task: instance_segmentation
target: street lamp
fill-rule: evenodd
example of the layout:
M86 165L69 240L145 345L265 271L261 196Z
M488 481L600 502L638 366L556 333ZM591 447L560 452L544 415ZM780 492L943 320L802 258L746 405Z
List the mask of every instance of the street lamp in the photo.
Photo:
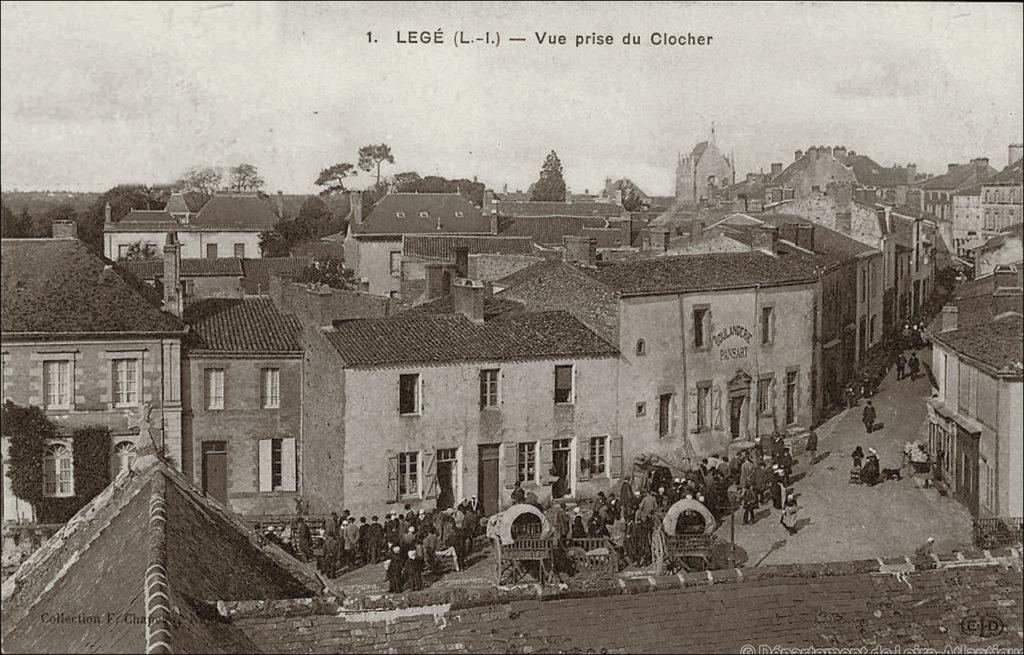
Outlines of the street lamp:
M740 492L738 489L730 488L727 493L729 499L730 519L730 546L728 560L730 568L735 568L736 559L735 554L735 515L737 508L737 503L740 498Z

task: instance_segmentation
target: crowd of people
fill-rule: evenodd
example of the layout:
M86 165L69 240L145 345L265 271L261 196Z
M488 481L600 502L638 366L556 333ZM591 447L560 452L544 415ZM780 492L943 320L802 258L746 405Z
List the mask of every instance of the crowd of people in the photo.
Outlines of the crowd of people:
M311 527L303 516L298 516L284 531L263 530L265 536L292 553L302 562L315 562L318 570L328 578L335 578L344 573L366 565L383 565L389 590L394 592L422 589L425 575L440 575L446 560L457 572L474 551L476 538L482 531L481 525L482 509L478 500L473 497L461 502L458 506L441 510L414 510L407 504L402 511L386 514L383 521L377 516L355 518L348 509L324 517L322 526Z

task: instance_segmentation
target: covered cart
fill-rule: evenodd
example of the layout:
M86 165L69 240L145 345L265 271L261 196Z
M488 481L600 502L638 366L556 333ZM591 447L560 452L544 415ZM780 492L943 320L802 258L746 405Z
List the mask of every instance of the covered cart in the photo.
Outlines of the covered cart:
M670 507L652 536L652 556L658 570L685 568L693 570L706 570L710 563L711 553L715 538L714 533L718 526L715 518L704 504L694 499L684 499L677 502Z
M496 585L515 584L525 579L527 575L544 584L554 576L554 552L557 545L554 528L543 513L532 504L520 503L490 517L487 522L486 535L494 544Z

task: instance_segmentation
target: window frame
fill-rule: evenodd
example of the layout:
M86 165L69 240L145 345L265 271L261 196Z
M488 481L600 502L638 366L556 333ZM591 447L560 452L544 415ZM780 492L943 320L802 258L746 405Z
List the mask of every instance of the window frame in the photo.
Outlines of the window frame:
M70 410L74 408L74 359L70 357L55 357L42 360L42 398L44 410ZM47 371L52 367L57 367L57 402L50 403L50 386L51 374ZM66 369L62 385L60 371L63 365ZM60 393L62 387L65 398L61 403Z
M590 462L590 472L591 476L609 476L609 438L606 434L602 436L590 437L588 445L588 458Z
M479 374L480 388L480 396L479 401L481 410L493 410L498 409L501 402L500 389L500 384L501 368L487 368L480 370Z
M233 243L233 255L235 258L244 259L245 257L246 243ZM241 254L239 254L239 250L241 250Z
M226 395L225 391L226 381L226 375L224 367L212 367L204 369L204 407L206 411L223 411L226 406ZM211 384L214 378L219 378L219 396L213 393L216 389L216 385Z
M401 277L402 261L402 251L389 251L389 273L391 277ZM397 257L397 267L396 264L396 255Z
M138 454L136 444L132 439L124 438L119 439L115 438L112 443L111 456L111 480L116 479L123 471L130 470L131 466ZM124 450L122 446L129 446Z
M422 415L422 377L420 373L401 373L399 376L399 416L417 416ZM404 404L402 399L405 389L403 386L403 381L412 377L413 383L410 388L413 394L412 401L413 411L403 411Z
M696 426L693 427L695 431L709 430L711 427L710 415L712 399L712 384L710 381L696 382L696 413L697 417Z
M42 496L46 498L66 498L75 496L74 456L73 445L65 441L48 441L43 457L43 491ZM53 462L52 470L48 463ZM50 482L52 482L52 492L50 488ZM64 489L65 481L68 488Z
M636 341L635 347L634 351L636 356L642 357L647 355L647 351L645 339L641 338Z
M516 449L516 478L520 484L536 484L537 480L538 469L537 464L538 460L537 451L539 442L535 441L529 442L518 442ZM528 473L529 477L524 477L524 473Z
M694 351L710 351L711 347L710 338L710 314L711 312L709 304L698 304L691 307L691 321L693 332L691 342ZM698 343L698 335L700 338L700 343Z
M276 367L265 367L260 369L260 405L261 409L279 409L281 405L280 390L280 368Z
M559 364L554 366L554 381L553 394L554 404L563 406L574 405L576 400L575 375L575 364ZM565 370L566 368L569 372L569 380L568 394L565 400L559 400L560 394L559 395L560 388L558 379L559 370ZM561 390L565 391L564 386Z
M635 415L637 418L646 416L646 408L647 402L641 401L636 403Z
M672 413L673 393L660 393L658 397L658 434L659 438L664 438L672 435L673 428L672 421Z
M775 322L774 305L766 305L761 307L761 315L759 323L759 328L761 332L761 346L769 346L774 344ZM767 317L767 326L766 323L766 315Z
M774 410L774 396L773 392L774 374L762 374L757 383L757 414L761 417L771 417Z
M422 451L404 451L397 454L397 491L399 499L422 498Z
M219 258L219 249L217 243L206 243L205 254L205 259L215 259Z
M138 358L131 358L120 357L111 359L111 401L114 408L122 408L138 407L141 403L141 379L140 362ZM129 365L124 369L125 379L122 388L120 364ZM130 388L129 379L134 374L134 389ZM132 393L135 397L134 402L128 399Z

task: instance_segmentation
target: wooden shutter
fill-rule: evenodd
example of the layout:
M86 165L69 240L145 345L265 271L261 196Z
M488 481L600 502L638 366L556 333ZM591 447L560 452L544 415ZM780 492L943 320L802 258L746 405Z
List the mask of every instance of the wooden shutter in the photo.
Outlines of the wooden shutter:
M571 372L572 372L571 381L572 385L570 397L570 403L575 405L577 401L578 385L578 367L575 363L572 365Z
M282 491L296 491L296 480L297 476L296 461L296 438L286 438L282 440L282 447L281 451L282 455Z
M427 485L426 493L424 497L428 499L437 497L438 493L438 485L436 471L436 451L431 450L424 453L424 479Z
M623 471L622 436L610 436L608 440L609 474L612 477L622 477Z
M776 387L777 379L774 377L772 377L769 386L769 405L768 409L772 416L776 416L776 407L777 403L776 394Z
M263 492L268 491L272 491L272 439L263 439L259 441L259 460L258 465L259 491Z
M690 420L691 420L690 431L696 431L700 425L699 421L698 412L699 405L698 402L698 391L694 390L689 392Z
M590 460L590 439L583 438L578 440L579 444L577 456L577 461L574 465L579 467L578 470L578 481L588 481L592 476L594 463L591 461L591 468L585 469L578 463L584 458Z
M716 429L722 429L721 401L721 391L719 386L715 385L712 391L712 405L713 427Z
M517 443L505 443L504 448L505 488L513 488L518 475L517 448Z
M387 469L387 483L385 503L393 503L398 501L398 455L388 451L386 459Z
M540 442L540 478L543 484L548 484L553 483L554 478L551 474L551 469L553 465L553 442L549 440Z

